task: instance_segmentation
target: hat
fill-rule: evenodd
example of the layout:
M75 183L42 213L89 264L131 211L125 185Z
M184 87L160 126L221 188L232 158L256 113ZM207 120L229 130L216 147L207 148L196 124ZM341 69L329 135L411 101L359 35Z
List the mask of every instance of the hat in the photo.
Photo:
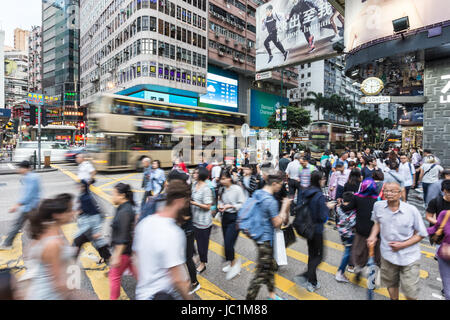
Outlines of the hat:
M27 160L23 160L25 161L20 162L18 165L19 168L30 169L31 167L31 163Z
M187 181L189 177L188 176L187 174L178 170L172 170L168 175L167 179L168 181L175 180L180 180Z
M445 169L442 171L442 175L450 175L450 169Z

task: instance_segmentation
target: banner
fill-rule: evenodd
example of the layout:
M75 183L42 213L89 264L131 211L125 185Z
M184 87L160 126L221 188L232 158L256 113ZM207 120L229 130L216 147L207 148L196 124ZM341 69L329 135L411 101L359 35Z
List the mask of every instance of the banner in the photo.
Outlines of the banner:
M289 104L289 99L284 97L255 90L251 90L250 96L251 102L250 109L250 126L255 127L267 127L269 118L275 111L281 107Z
M394 35L393 26L392 21L401 18L408 16L411 30L445 21L450 20L448 5L448 0L350 0L346 0L345 7L345 43L346 51L350 51L360 46L377 39Z
M344 18L325 0L273 0L258 7L256 13L256 71L278 68L282 66L292 65L307 61L309 62L331 57L337 54L332 47L334 43L342 40L344 35Z
M398 125L405 126L423 126L423 106L417 106L413 107L401 107L397 108L397 113Z

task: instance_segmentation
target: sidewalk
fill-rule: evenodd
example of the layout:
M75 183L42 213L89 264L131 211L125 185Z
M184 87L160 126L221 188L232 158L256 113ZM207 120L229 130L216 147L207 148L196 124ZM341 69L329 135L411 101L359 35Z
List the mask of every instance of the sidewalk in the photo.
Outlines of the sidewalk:
M11 163L4 162L0 162L0 175L6 175L17 174L17 168L15 164ZM57 171L57 169L55 168L43 168L39 170L40 169L37 169L33 171L39 173L44 172L50 172Z

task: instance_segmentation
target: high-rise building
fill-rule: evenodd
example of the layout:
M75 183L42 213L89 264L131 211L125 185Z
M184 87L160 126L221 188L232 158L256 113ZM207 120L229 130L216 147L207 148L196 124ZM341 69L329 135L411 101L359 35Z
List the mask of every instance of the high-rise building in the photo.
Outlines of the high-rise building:
M94 101L96 95L104 92L124 94L147 99L191 105L197 105L198 98L206 92L207 62L207 0L201 0L159 0L125 0L121 1L113 0L98 1L94 0L82 0L80 9L81 43L80 61L81 79L81 104L84 106Z
M5 79L4 60L4 48L5 32L2 30L0 30L0 108L4 108L5 106Z
M271 78L260 81L255 81L255 60L256 52L255 48L256 36L256 20L255 16L257 7L267 1L253 0L244 1L240 0L209 0L209 21L208 26L209 66L218 67L226 72L231 72L237 74L239 79L239 112L250 113L246 106L250 106L257 107L250 102L251 90L263 91L269 93L277 95L281 95L281 70L273 70ZM283 96L286 96L286 90L297 87L297 69L294 67L290 68L284 68L283 83Z
M4 66L5 64L5 107L11 109L18 108L22 108L26 101L28 89L28 56L27 52L15 50L9 50L5 52Z
M28 46L29 36L30 32L19 28L15 28L17 29L14 29L14 48L19 51L22 51L27 52L28 50Z
M83 120L85 114L79 103L79 29L77 23L79 20L79 0L66 0L52 1L42 0L42 56L43 70L42 81L43 95L51 97L57 97L59 102L56 104L46 106L50 111L51 116L48 122L55 125L70 125L77 126L79 122Z
M354 81L345 76L344 70L345 62L344 57L338 56L339 57L299 65L298 68L299 75L298 80L298 87L289 91L289 96L290 102L300 102L308 97L308 92L320 93L325 96L330 96L334 94L346 98L354 104L357 110L361 110L366 107L359 102L362 94L358 86L354 85ZM311 120L314 121L318 120L320 115L320 120L339 122L349 122L340 115L331 114L322 110L318 113L313 106L305 106L305 108L311 112Z
M42 78L41 69L41 53L42 49L41 28L40 26L34 26L30 32L29 41L29 47L28 51L29 57L29 66L28 87L28 91L34 93L41 93L42 87L41 82Z

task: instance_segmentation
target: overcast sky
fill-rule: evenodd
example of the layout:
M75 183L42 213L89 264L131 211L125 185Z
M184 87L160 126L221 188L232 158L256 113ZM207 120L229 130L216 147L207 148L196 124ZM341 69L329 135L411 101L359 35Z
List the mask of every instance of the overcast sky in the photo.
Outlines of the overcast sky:
M27 30L31 30L31 26L37 25L41 27L41 14L42 0L0 0L0 28L5 31L5 45L13 47L14 45L14 28L21 28Z

